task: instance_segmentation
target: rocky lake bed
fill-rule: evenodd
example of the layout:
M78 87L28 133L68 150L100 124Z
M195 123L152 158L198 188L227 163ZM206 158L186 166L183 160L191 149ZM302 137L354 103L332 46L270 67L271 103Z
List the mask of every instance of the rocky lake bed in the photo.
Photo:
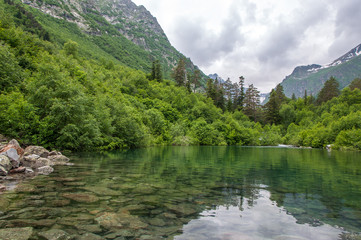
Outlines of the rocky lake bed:
M1 181L7 190L0 194L0 239L35 240L53 240L57 239L74 240L138 240L173 239L179 240L198 239L228 239L275 240L288 239L299 240L312 239L359 240L361 224L359 198L361 192L355 191L351 194L345 190L358 189L358 176L350 172L344 176L345 169L340 169L330 161L329 156L333 154L326 151L303 149L216 147L173 147L138 149L119 152L93 153L74 153L69 156L73 165L57 152L52 153L43 148L30 146L23 149L25 153L19 154L19 167L31 168L34 172L11 173L11 167ZM312 175L331 169L337 177L347 182L349 187L339 186L339 182L332 182L327 174L318 175L315 181L306 182ZM352 169L358 166L358 155L342 154ZM300 188L291 175L285 174L294 171L297 165L297 180L304 183ZM50 174L39 171L44 164L54 169ZM321 189L320 182L327 181L332 189ZM308 158L314 164L320 159L324 159L311 169L308 165ZM289 165L280 164L286 157ZM9 144L16 145L10 140L2 149ZM53 159L65 159L61 161Z

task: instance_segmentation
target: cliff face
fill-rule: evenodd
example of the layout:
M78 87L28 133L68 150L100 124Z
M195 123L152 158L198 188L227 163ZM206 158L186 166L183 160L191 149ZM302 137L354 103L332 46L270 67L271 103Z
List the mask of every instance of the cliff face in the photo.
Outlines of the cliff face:
M143 6L138 6L130 0L21 0L26 4L56 18L65 20L74 23L85 33L91 36L106 36L115 37L120 36L124 37L142 49L149 53L149 56L144 56L143 59L149 59L149 66L151 65L151 61L159 59L165 72L165 77L170 77L170 73L172 69L183 55L172 46L163 30L154 16ZM187 62L187 68L191 71L197 67L188 59Z
M60 18L75 23L84 31L88 33L97 35L107 33L102 31L101 26L109 24L113 25L125 37L138 45L151 49L150 44L147 44L147 38L153 38L156 42L162 39L170 44L164 32L158 22L156 18L152 16L150 12L146 10L144 6L138 6L129 0L107 0L103 1L91 0L74 1L76 0L50 1L23 0L23 3L27 4L42 11L43 12L56 18Z

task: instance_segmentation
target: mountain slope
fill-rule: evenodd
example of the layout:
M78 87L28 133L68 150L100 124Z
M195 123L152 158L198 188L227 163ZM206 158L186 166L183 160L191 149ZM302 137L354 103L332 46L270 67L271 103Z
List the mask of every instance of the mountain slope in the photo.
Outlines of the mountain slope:
M291 75L287 76L282 82L281 84L284 88L284 91L287 97L291 97L294 92L296 97L302 97L307 89L307 93L316 96L323 86L326 80L333 76L338 80L341 89L349 85L352 80L356 78L361 77L361 44L360 44L341 57L335 60L331 63L327 65L323 66L315 64L310 65L306 66L300 66L295 68Z
M138 6L129 0L83 0L79 1L71 0L45 0L41 1L31 0L22 0L23 3L32 7L32 12L36 15L38 20L54 37L53 39L61 44L70 39L77 41L85 53L94 55L94 51L98 51L100 57L115 59L127 66L147 72L150 72L152 60L160 60L163 68L165 77L169 78L172 69L180 58L184 56L171 45L167 37L156 19L142 6ZM197 68L190 59L187 59L187 67L190 72ZM33 9L37 9L49 16L46 16ZM87 49L82 45L89 46ZM94 50L95 46L99 50Z

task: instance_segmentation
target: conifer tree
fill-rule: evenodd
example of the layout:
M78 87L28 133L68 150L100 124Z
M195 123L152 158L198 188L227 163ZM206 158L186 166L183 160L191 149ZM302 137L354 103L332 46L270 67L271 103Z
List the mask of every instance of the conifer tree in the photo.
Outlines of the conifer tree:
M201 74L199 69L196 69L193 73L192 77L190 78L194 86L194 90L192 91L196 92L196 90L200 83L201 78Z
M159 82L162 82L163 78L162 74L161 65L159 61L160 60L157 60L152 62L152 70L150 78L151 80L155 80Z
M307 101L308 95L307 94L307 90L305 90L304 93L304 103L306 106L308 102Z
M281 117L279 111L281 107L282 103L284 103L287 99L284 93L282 85L278 84L275 89L272 89L269 100L265 105L265 109L266 121L272 124L279 124L281 121Z
M173 72L173 76L176 82L177 86L184 86L186 82L186 73L185 64L186 66L185 60L186 59L182 58L178 61L178 63Z
M349 88L352 90L356 89L354 88L359 88L357 89L361 90L361 78L357 78L355 79L350 83Z
M252 83L248 88L245 94L244 102L244 106L243 111L250 119L254 121L258 121L260 119L258 119L260 104L260 97L259 93L260 93L257 89Z
M319 106L320 105L324 102L326 102L330 100L335 97L337 97L340 93L339 87L339 83L337 81L334 77L330 77L330 79L325 82L324 86L319 93L316 102Z
M214 80L210 78L207 80L206 91L206 95L207 97L212 99L213 101L214 99L215 93L215 89L213 81Z
M294 102L296 99L295 93L293 93L291 98Z
M245 79L242 75L240 78L239 76L239 80L240 94L239 99L237 103L239 110L242 110L243 108L244 100L245 96L244 85L244 81Z

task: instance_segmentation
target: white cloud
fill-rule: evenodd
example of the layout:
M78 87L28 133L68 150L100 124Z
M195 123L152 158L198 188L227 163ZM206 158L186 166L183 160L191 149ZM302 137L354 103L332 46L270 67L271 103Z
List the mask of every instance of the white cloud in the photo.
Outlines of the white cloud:
M342 1L330 0L279 0L275 1L263 0L225 0L221 1L211 0L133 0L136 4L145 6L158 20L173 45L188 57L206 73L217 73L224 78L230 77L232 81L237 81L238 77L242 75L246 77L246 84L254 84L263 92L269 91L282 81L297 65L314 63L325 64L330 62L357 45L361 43L361 33L358 29L361 7L357 0L348 0Z

